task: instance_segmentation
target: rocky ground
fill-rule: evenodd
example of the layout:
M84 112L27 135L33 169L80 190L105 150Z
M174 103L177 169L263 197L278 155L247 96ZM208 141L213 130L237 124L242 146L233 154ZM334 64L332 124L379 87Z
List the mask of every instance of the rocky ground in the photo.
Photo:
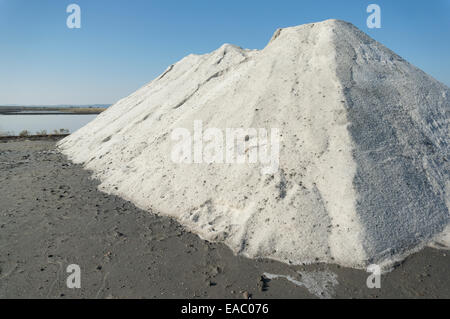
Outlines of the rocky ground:
M234 255L225 245L205 242L182 228L176 221L143 211L120 198L97 191L98 182L90 178L90 174L79 166L71 164L66 158L55 150L55 140L48 138L37 140L18 139L0 140L0 298L241 298L245 297L264 298L450 298L450 252L428 248L410 257L391 272L381 276L381 289L368 289L366 285L367 272L330 265L291 266L268 260L252 260ZM67 268L72 263L81 267L81 289L70 289L66 287Z

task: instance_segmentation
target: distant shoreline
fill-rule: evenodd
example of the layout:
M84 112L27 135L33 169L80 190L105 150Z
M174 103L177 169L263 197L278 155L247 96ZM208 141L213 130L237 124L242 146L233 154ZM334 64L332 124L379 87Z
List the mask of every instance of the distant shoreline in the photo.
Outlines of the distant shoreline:
M99 114L106 110L106 108L94 107L16 107L12 106L10 107L0 107L0 115L82 115Z

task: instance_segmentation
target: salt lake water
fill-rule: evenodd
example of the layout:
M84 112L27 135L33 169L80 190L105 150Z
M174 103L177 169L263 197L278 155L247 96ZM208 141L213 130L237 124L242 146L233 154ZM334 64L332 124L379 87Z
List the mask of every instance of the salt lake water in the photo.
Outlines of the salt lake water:
M78 114L72 115L62 114L30 115L15 114L13 115L0 115L0 133L8 133L12 135L18 135L21 131L26 130L33 134L45 130L49 133L51 133L55 130L66 129L72 133L74 132L96 118L97 114Z

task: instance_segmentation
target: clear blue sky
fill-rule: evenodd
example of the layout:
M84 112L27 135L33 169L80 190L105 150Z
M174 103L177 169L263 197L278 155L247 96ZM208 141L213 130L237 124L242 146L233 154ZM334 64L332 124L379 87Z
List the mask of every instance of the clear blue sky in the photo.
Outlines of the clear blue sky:
M224 43L231 43L247 48L260 49L265 46L277 28L303 24L333 18L349 21L440 81L450 86L450 0L414 1L399 0L345 1L328 0L292 1L274 0L270 1L258 0L163 0L159 1L143 0L38 0L0 0L0 104L79 104L112 103L134 91L157 76L168 66L190 53L204 53L214 50ZM366 7L372 3L380 5L382 12L382 29L368 29L366 25ZM81 8L82 29L68 29L66 25L66 6L76 2Z

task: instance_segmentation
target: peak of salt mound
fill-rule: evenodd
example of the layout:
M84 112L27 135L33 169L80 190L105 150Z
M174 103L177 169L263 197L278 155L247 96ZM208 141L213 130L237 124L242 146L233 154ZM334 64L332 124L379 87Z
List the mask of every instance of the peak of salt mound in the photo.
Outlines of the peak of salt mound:
M389 264L437 238L440 244L447 243L449 228L449 134L450 90L350 24L339 20L328 21L278 30L263 50L246 50L226 44L210 54L190 55L171 66L160 76L134 93L118 102L87 125L62 141L58 147L75 162L84 164L101 182L100 188L129 200L144 209L173 217L206 240L224 242L236 252L251 257L266 257L293 263L328 262L354 267L363 267L370 263ZM195 122L201 121L203 129L250 128L278 129L280 141L279 167L273 175L262 175L263 164L179 164L170 160L174 144L170 134L179 127L193 131Z

